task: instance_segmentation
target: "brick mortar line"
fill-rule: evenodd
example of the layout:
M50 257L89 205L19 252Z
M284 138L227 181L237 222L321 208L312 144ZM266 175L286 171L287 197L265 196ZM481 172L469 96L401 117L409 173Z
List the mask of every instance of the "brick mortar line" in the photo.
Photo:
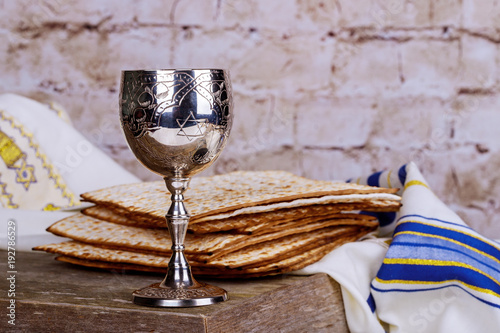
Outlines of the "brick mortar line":
M432 27L387 27L380 29L366 26L350 27L341 27L337 29L330 29L315 33L320 41L326 34L331 38L344 42L357 43L369 42L374 40L387 41L406 42L416 40L454 41L459 39L464 35L480 38L496 44L500 44L500 31L483 31L453 26L452 24ZM33 38L40 38L45 33L50 33L54 31L67 31L75 35L82 32L87 31L95 32L100 34L121 33L133 30L139 30L143 28L191 29L204 29L206 26L193 24L179 24L174 21L165 23L159 22L140 22L136 21L123 23L112 24L106 28L105 23L113 19L110 14L97 23L83 22L77 23L73 22L47 21L39 26L32 26L18 27L12 30L4 29L5 31L20 33L31 33ZM251 27L245 27L238 25L227 26L214 24L207 27L207 31L216 28L225 31L234 31L241 30L242 33L247 33ZM276 30L276 36L281 36L282 32Z

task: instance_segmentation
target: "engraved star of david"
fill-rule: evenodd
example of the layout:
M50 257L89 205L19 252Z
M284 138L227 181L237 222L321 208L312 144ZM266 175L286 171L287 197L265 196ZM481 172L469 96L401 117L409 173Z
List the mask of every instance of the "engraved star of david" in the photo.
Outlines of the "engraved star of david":
M178 119L176 119L177 123L178 124L180 129L177 135L187 137L189 141L193 140L193 138L200 137L204 135L203 129L205 128L208 121L207 119L196 119L196 118L191 110L190 113L188 117L182 122ZM184 128L188 122L192 122L196 123L196 126L197 130L195 133L191 134L187 134L184 130Z

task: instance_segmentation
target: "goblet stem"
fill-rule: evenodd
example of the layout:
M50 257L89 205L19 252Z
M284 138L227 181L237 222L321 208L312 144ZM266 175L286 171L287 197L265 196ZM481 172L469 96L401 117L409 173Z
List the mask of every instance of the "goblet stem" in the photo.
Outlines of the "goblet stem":
M192 275L190 266L184 255L184 241L190 216L187 212L183 202L184 198L183 194L189 184L190 178L169 178L165 177L165 182L171 194L171 206L166 216L167 224L172 243L172 255L169 262L167 274L164 280L161 282L160 287L166 287L176 289L194 287L198 287L199 285Z
M166 216L168 229L172 240L172 255L168 265L167 274L161 283L156 283L147 287L137 290L133 293L134 303L141 305L163 307L183 307L200 306L213 304L227 300L227 294L224 289L201 282L197 282L192 275L190 266L184 254L184 241L190 217L186 210L183 202L184 198L183 194L189 184L189 178L181 177L164 177L168 189L172 195L171 198L172 203Z

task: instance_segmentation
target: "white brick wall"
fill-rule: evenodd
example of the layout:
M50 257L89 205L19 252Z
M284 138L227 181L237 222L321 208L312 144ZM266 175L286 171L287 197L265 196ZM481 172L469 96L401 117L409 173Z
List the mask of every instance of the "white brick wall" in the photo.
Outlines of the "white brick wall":
M297 121L296 144L300 146L315 148L337 148L337 149L363 146L367 144L377 116L372 99L350 98L340 98L329 96L315 98L296 106Z
M494 29L500 27L500 4L495 1L487 1L483 3L479 3L473 0L463 0L462 14L463 16L463 25L465 28L483 30Z
M500 153L499 52L500 4L495 1L449 0L336 0L247 0L164 0L160 1L108 0L0 0L0 92L12 92L41 99L53 99L68 108L77 129L123 165L144 179L158 178L140 166L129 151L120 132L117 117L118 82L121 69L171 67L222 67L230 69L234 87L235 121L230 142L218 161L205 175L240 169L283 169L317 179L345 179L416 160L436 192L475 228L500 239L500 173Z
M424 39L420 40L412 40L401 45L401 51L402 71L404 78L404 82L402 88L404 94L448 97L453 94L458 83L459 71L459 57L460 55L459 42L455 40L443 40Z
M472 35L464 34L461 39L461 49L460 70L459 77L460 87L474 89L493 89L498 80L498 70L497 63L498 45L484 38L477 37Z
M401 86L399 62L399 46L396 42L388 41L373 40L355 44L351 41L339 41L336 45L333 56L333 65L335 69L330 75L334 91L336 95L345 96L375 96L391 94L399 90Z
M499 129L500 123L500 101L497 96L487 95L468 95L457 98L457 111L454 116L455 130L455 141L462 144L480 144L485 148L495 151L500 151Z

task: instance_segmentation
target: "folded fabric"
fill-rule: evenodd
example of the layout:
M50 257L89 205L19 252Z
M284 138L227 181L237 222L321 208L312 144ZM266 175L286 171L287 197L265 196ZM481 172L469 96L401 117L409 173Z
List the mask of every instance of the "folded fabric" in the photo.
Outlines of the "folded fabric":
M91 143L81 134L73 128L62 110L55 110L46 105L24 97L12 94L2 94L0 98L0 221L6 224L10 221L15 221L17 228L17 238L19 242L15 245L18 251L27 250L46 241L48 235L44 229L68 213L50 214L55 210L81 207L78 194L106 186L128 183L139 182L138 178L125 170ZM7 227L0 229L1 248L7 248L6 238ZM30 211L46 211L43 213L30 213Z
M307 274L325 271L341 284L348 324L352 332L499 332L500 325L500 244L473 231L454 213L436 197L414 163L410 163L397 171L377 173L365 179L357 179L358 183L378 182L383 186L387 186L387 178L394 188L402 184L402 207L393 222L388 223L381 228L395 226L393 239L376 238L344 245L331 253L321 261L304 269L298 273ZM402 175L392 179L391 174Z

